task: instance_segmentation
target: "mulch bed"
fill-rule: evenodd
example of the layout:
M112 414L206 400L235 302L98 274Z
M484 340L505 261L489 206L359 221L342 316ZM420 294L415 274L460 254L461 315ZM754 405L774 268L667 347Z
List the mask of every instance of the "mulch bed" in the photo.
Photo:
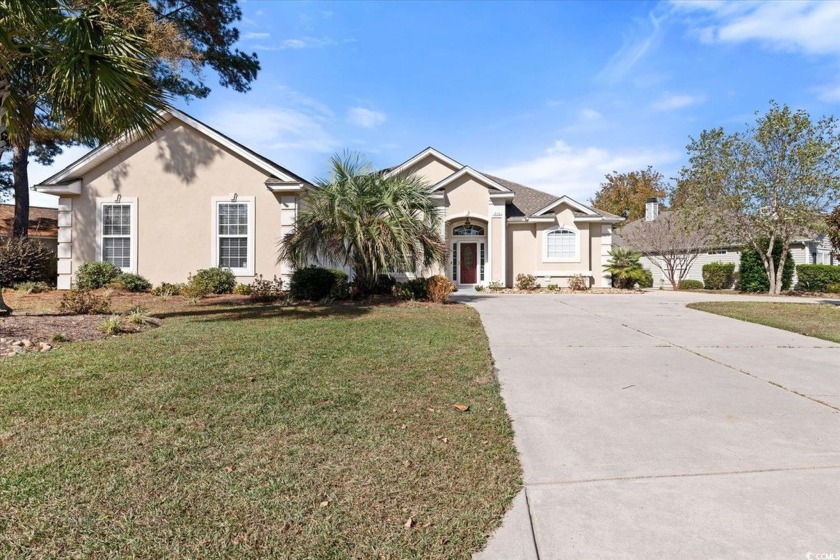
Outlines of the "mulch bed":
M9 356L16 346L25 351L49 351L61 343L106 338L107 336L99 327L102 322L111 315L14 315L0 319L0 357ZM140 332L158 324L157 320L151 319L145 324L134 324L122 320L122 328L125 334Z
M549 290L546 288L539 288L531 290L524 290L516 288L492 289L486 289L480 292L483 294L520 294L524 295L531 294L600 294L643 294L644 290L632 290L613 288L604 288L594 287L584 290L579 290L575 291L568 288L559 288L555 290Z

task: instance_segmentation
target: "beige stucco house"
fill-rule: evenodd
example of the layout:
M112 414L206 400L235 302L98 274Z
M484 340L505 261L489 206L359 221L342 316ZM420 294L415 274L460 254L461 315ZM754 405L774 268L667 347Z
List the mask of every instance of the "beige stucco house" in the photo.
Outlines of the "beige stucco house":
M58 288L70 288L76 270L87 261L108 260L126 271L143 275L152 282L184 282L190 272L213 266L229 267L243 284L251 281L256 275L289 277L290 266L276 262L277 243L294 225L303 190L315 187L287 169L263 157L184 113L173 111L166 115L166 124L151 138L118 141L99 147L35 187L37 191L58 196ZM425 179L443 217L442 229L451 251L447 266L437 270L461 286L495 283L511 286L519 273L534 274L542 284L564 284L573 275L583 274L596 286L609 286L610 278L603 270L612 241L612 226L622 219L564 197L558 197L476 171L430 147L386 173L412 172Z

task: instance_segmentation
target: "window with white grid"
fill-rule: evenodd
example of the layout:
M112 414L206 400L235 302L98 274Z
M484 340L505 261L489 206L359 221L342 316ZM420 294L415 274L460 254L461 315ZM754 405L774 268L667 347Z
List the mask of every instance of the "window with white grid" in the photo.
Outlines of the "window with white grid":
M212 222L211 265L230 269L235 276L246 277L255 275L255 244L254 240L255 226L255 198L251 196L240 196L235 193L228 196L212 197Z
M545 258L549 261L574 261L579 260L578 243L578 237L576 232L568 229L561 228L553 230L547 232L545 239Z
M125 203L104 203L101 207L101 234L102 260L108 262L121 269L126 270L132 269L132 241L133 229L131 204Z
M218 219L217 223L218 249L218 266L233 269L248 269L249 253L249 204L245 202L232 202L217 204Z

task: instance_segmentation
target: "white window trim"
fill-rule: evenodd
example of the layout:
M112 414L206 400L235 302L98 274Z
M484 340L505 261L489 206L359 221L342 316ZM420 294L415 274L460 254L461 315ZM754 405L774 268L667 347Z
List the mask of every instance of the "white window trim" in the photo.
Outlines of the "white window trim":
M234 275L238 277L244 277L255 276L255 196L248 196L228 195L222 196L212 197L211 212L211 222L212 226L211 235L211 267L215 267L219 266L219 258L218 249L219 245L218 224L218 206L222 203L246 203L248 206L248 222L247 245L248 257L247 266L243 268L230 268Z
M566 262L573 263L581 262L580 252L580 231L574 228L561 224L544 230L543 235L543 245L542 252L543 262ZM562 230L572 232L575 237L575 241L574 245L575 249L575 253L574 257L548 257L548 237L550 233L560 231Z
M137 250L137 235L138 227L137 214L138 201L137 197L127 197L120 195L116 195L111 197L100 197L96 198L97 208L96 233L97 255L97 260L103 261L103 230L102 211L103 205L110 204L123 204L130 205L130 218L131 222L130 241L130 248L131 258L129 267L121 268L122 272L136 274L138 257Z

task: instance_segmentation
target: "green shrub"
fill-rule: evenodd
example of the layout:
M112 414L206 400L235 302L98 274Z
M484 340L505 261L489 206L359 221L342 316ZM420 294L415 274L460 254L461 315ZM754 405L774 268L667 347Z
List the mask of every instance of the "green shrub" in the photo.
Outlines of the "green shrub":
M763 264L762 256L752 247L746 247L741 254L739 274L739 287L742 292L769 292L769 280ZM790 289L795 268L792 255L789 251L783 268L782 281L782 290ZM779 239L774 243L773 254L774 266L778 265L782 252L782 243ZM767 247L769 241L765 240L758 245L762 247Z
M47 246L35 240L27 238L9 238L0 242L0 286L10 287L16 284L24 282L42 282L55 283L55 255Z
M350 287L348 274L342 270L334 269L329 269L330 274L333 276L333 284L328 297L329 299L340 300L348 299L350 296Z
M637 281L639 288L653 288L653 275L651 270L643 268L641 273Z
M127 316L129 322L133 324L141 325L146 324L149 320L149 316L148 311L143 307L138 305L128 311Z
M40 281L31 282L31 281L17 283L14 287L15 290L26 294L35 294L51 291L55 288L44 282Z
M429 278L427 282L427 292L429 301L436 303L448 303L451 293L455 291L455 285L448 279L441 275L436 275Z
M248 287L248 294L252 300L259 302L268 302L278 299L283 296L282 284L284 283L274 275L273 280L265 280L260 274Z
M198 270L195 274L191 276L190 282L200 284L205 290L206 294L228 294L232 293L236 284L236 277L230 269L219 267Z
M798 280L797 289L814 292L822 292L827 291L826 287L833 284L840 284L840 266L809 264L803 264L796 267Z
M147 292L151 290L152 286L150 282L145 278L137 274L129 273L123 273L117 277L114 283L116 286L129 292Z
M551 283L547 285L546 289L551 292L557 291L559 288L560 287L556 284Z
M375 295L387 295L392 293L394 287L397 283L396 279L392 276L388 274L379 274L377 280L377 282L372 292Z
M499 291L505 289L505 286L499 281L491 281L488 286L489 291Z
M427 280L423 278L416 278L400 283L395 284L392 289L392 293L397 299L406 300L418 300L416 301L426 300L428 296L427 285Z
M840 283L833 283L835 284L830 284L826 286L824 291L827 293L840 293Z
M156 296L165 297L169 297L177 295L181 295L180 294L185 285L183 284L174 284L163 282L161 284L155 287L151 291L151 295Z
M233 290L233 294L247 296L251 295L251 285L247 284L237 284ZM261 279L261 274L260 277Z
M686 279L679 282L678 286L678 290L696 290L705 288L703 282L696 280L690 279Z
M482 292L486 290L486 288L484 285L478 284L474 287L474 288L476 292Z
M528 274L521 273L516 276L516 288L522 290L535 290L538 286L535 276Z
M346 299L349 295L348 275L342 271L316 267L308 267L296 270L291 277L289 288L290 295L294 300L317 301L325 299Z
M702 268L703 281L706 289L715 290L731 289L734 283L735 263L729 263L715 262L706 264Z
M63 294L59 307L59 312L79 315L102 314L106 314L111 312L110 303L110 298L91 291L74 288Z
M211 293L210 288L206 282L196 280L195 277L189 274L187 283L181 286L179 291L180 295L185 297L194 303L203 298Z
M90 290L102 288L112 283L122 274L121 270L109 262L103 261L89 261L80 266L76 274L76 287L81 290Z

